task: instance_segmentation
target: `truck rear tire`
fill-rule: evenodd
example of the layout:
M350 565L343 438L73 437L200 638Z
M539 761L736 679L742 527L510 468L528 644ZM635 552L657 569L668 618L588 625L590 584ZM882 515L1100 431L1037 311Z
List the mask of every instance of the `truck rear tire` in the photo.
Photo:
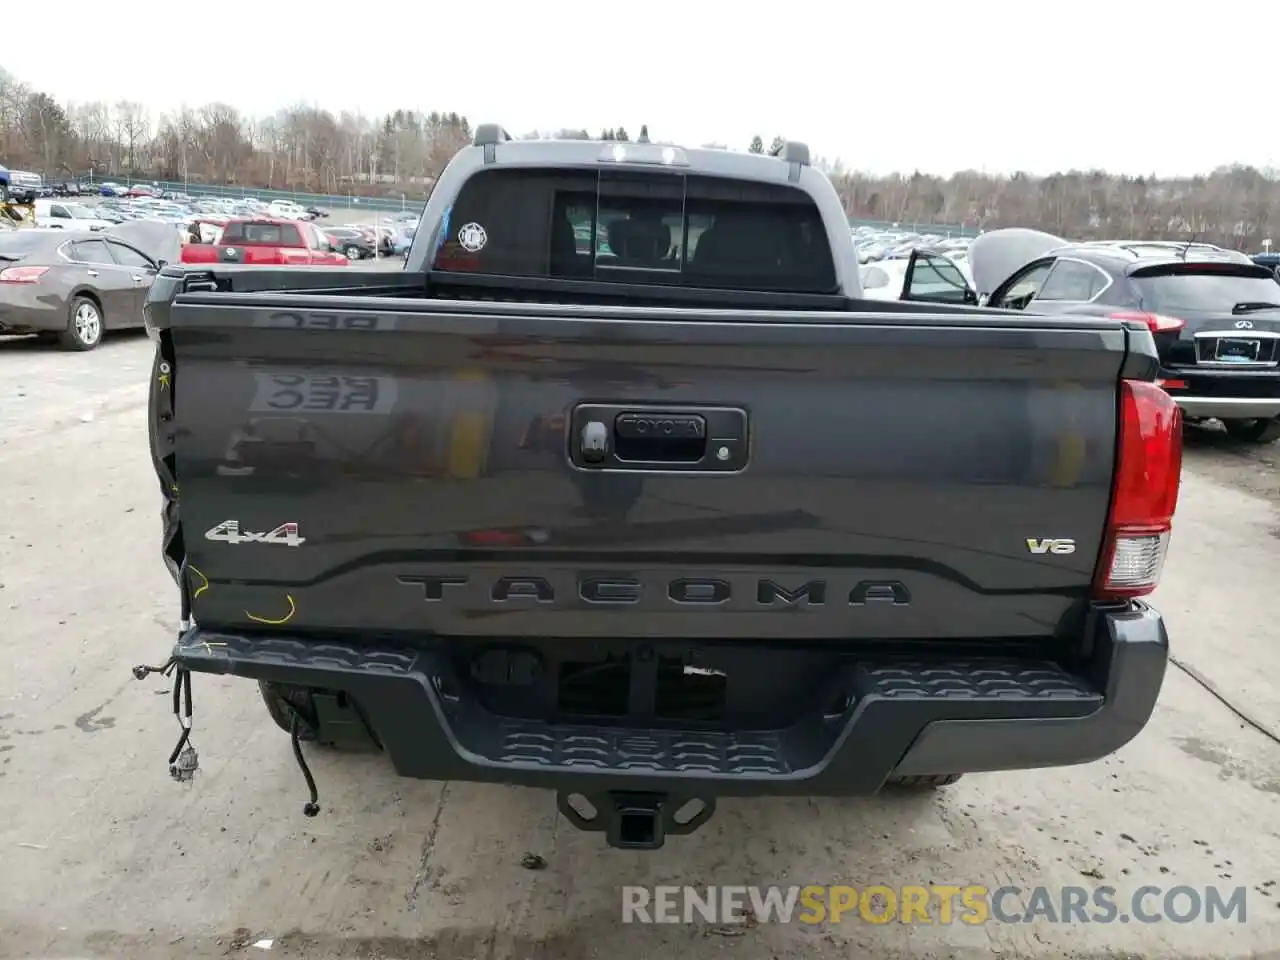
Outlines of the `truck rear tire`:
M317 732L314 720L315 713L309 692L300 688L288 688L265 681L258 681L261 696L273 721L285 732L291 733L295 711L300 714L299 741L312 742L316 740Z
M927 775L891 777L888 782L890 786L901 789L932 789L950 785L955 783L964 775L960 774L948 774L946 775Z
M1263 444L1272 442L1280 438L1280 417L1268 419L1228 419L1222 421L1224 427L1229 436L1239 441Z
M369 725L367 717L356 702L337 694L344 716L331 727L322 723L315 697L316 692L332 698L336 695L299 686L258 681L259 690L270 717L279 728L291 735L295 714L299 720L298 740L334 750L354 752L380 751L383 747Z

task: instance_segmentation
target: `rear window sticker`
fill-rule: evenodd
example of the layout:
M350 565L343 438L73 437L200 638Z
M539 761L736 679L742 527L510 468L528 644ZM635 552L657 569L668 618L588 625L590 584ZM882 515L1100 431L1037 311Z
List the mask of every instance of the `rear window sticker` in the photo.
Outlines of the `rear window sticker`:
M487 242L487 233L481 225L475 222L470 222L460 228L457 236L459 244L468 252L476 253L483 249Z

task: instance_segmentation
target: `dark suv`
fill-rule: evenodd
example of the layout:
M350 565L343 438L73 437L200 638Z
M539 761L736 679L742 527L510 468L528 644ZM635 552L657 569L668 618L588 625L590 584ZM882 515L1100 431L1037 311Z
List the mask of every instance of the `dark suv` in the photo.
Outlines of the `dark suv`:
M1139 320L1152 329L1161 362L1160 384L1172 395L1189 421L1218 419L1234 438L1262 444L1280 438L1280 284L1272 268L1255 263L1248 255L1206 244L1157 241L1104 241L1058 245L1036 251L1032 258L1009 257L1011 272L992 288L985 305L1042 314L1100 315ZM946 300L928 287L933 273L925 266L932 258L922 254L908 276L905 300ZM999 233L1031 235L1030 231L993 231L988 240L999 243ZM1011 235L1010 246L1028 243L1023 237ZM976 258L981 238L970 252Z

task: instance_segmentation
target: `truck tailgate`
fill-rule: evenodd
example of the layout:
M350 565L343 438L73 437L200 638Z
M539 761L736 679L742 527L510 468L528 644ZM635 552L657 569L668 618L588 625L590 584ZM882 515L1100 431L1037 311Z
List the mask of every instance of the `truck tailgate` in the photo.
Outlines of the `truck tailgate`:
M152 428L170 438L194 617L203 627L321 629L495 637L754 639L790 641L1043 638L1078 629L1098 557L1111 492L1119 382L1128 333L1114 321L948 314L740 312L477 303L265 294L191 293L176 299L167 332L171 376L157 378ZM604 421L610 445L633 443L627 465L575 466L582 427ZM702 432L703 460L689 461L698 440L645 446L645 430ZM172 421L154 419L172 389Z

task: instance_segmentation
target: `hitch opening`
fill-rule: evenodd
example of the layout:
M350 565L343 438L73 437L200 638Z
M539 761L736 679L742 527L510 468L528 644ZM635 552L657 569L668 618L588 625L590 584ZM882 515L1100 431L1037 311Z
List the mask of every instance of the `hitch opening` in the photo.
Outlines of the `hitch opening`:
M612 819L607 830L607 839L610 846L621 849L656 849L662 846L665 840L663 819L664 799L661 795L652 794L616 795Z
M557 804L561 813L578 829L604 833L609 846L619 849L654 850L663 846L667 836L689 834L707 822L715 811L715 801L711 798L697 797L677 797L661 792L615 791L590 795L562 792L557 795Z

